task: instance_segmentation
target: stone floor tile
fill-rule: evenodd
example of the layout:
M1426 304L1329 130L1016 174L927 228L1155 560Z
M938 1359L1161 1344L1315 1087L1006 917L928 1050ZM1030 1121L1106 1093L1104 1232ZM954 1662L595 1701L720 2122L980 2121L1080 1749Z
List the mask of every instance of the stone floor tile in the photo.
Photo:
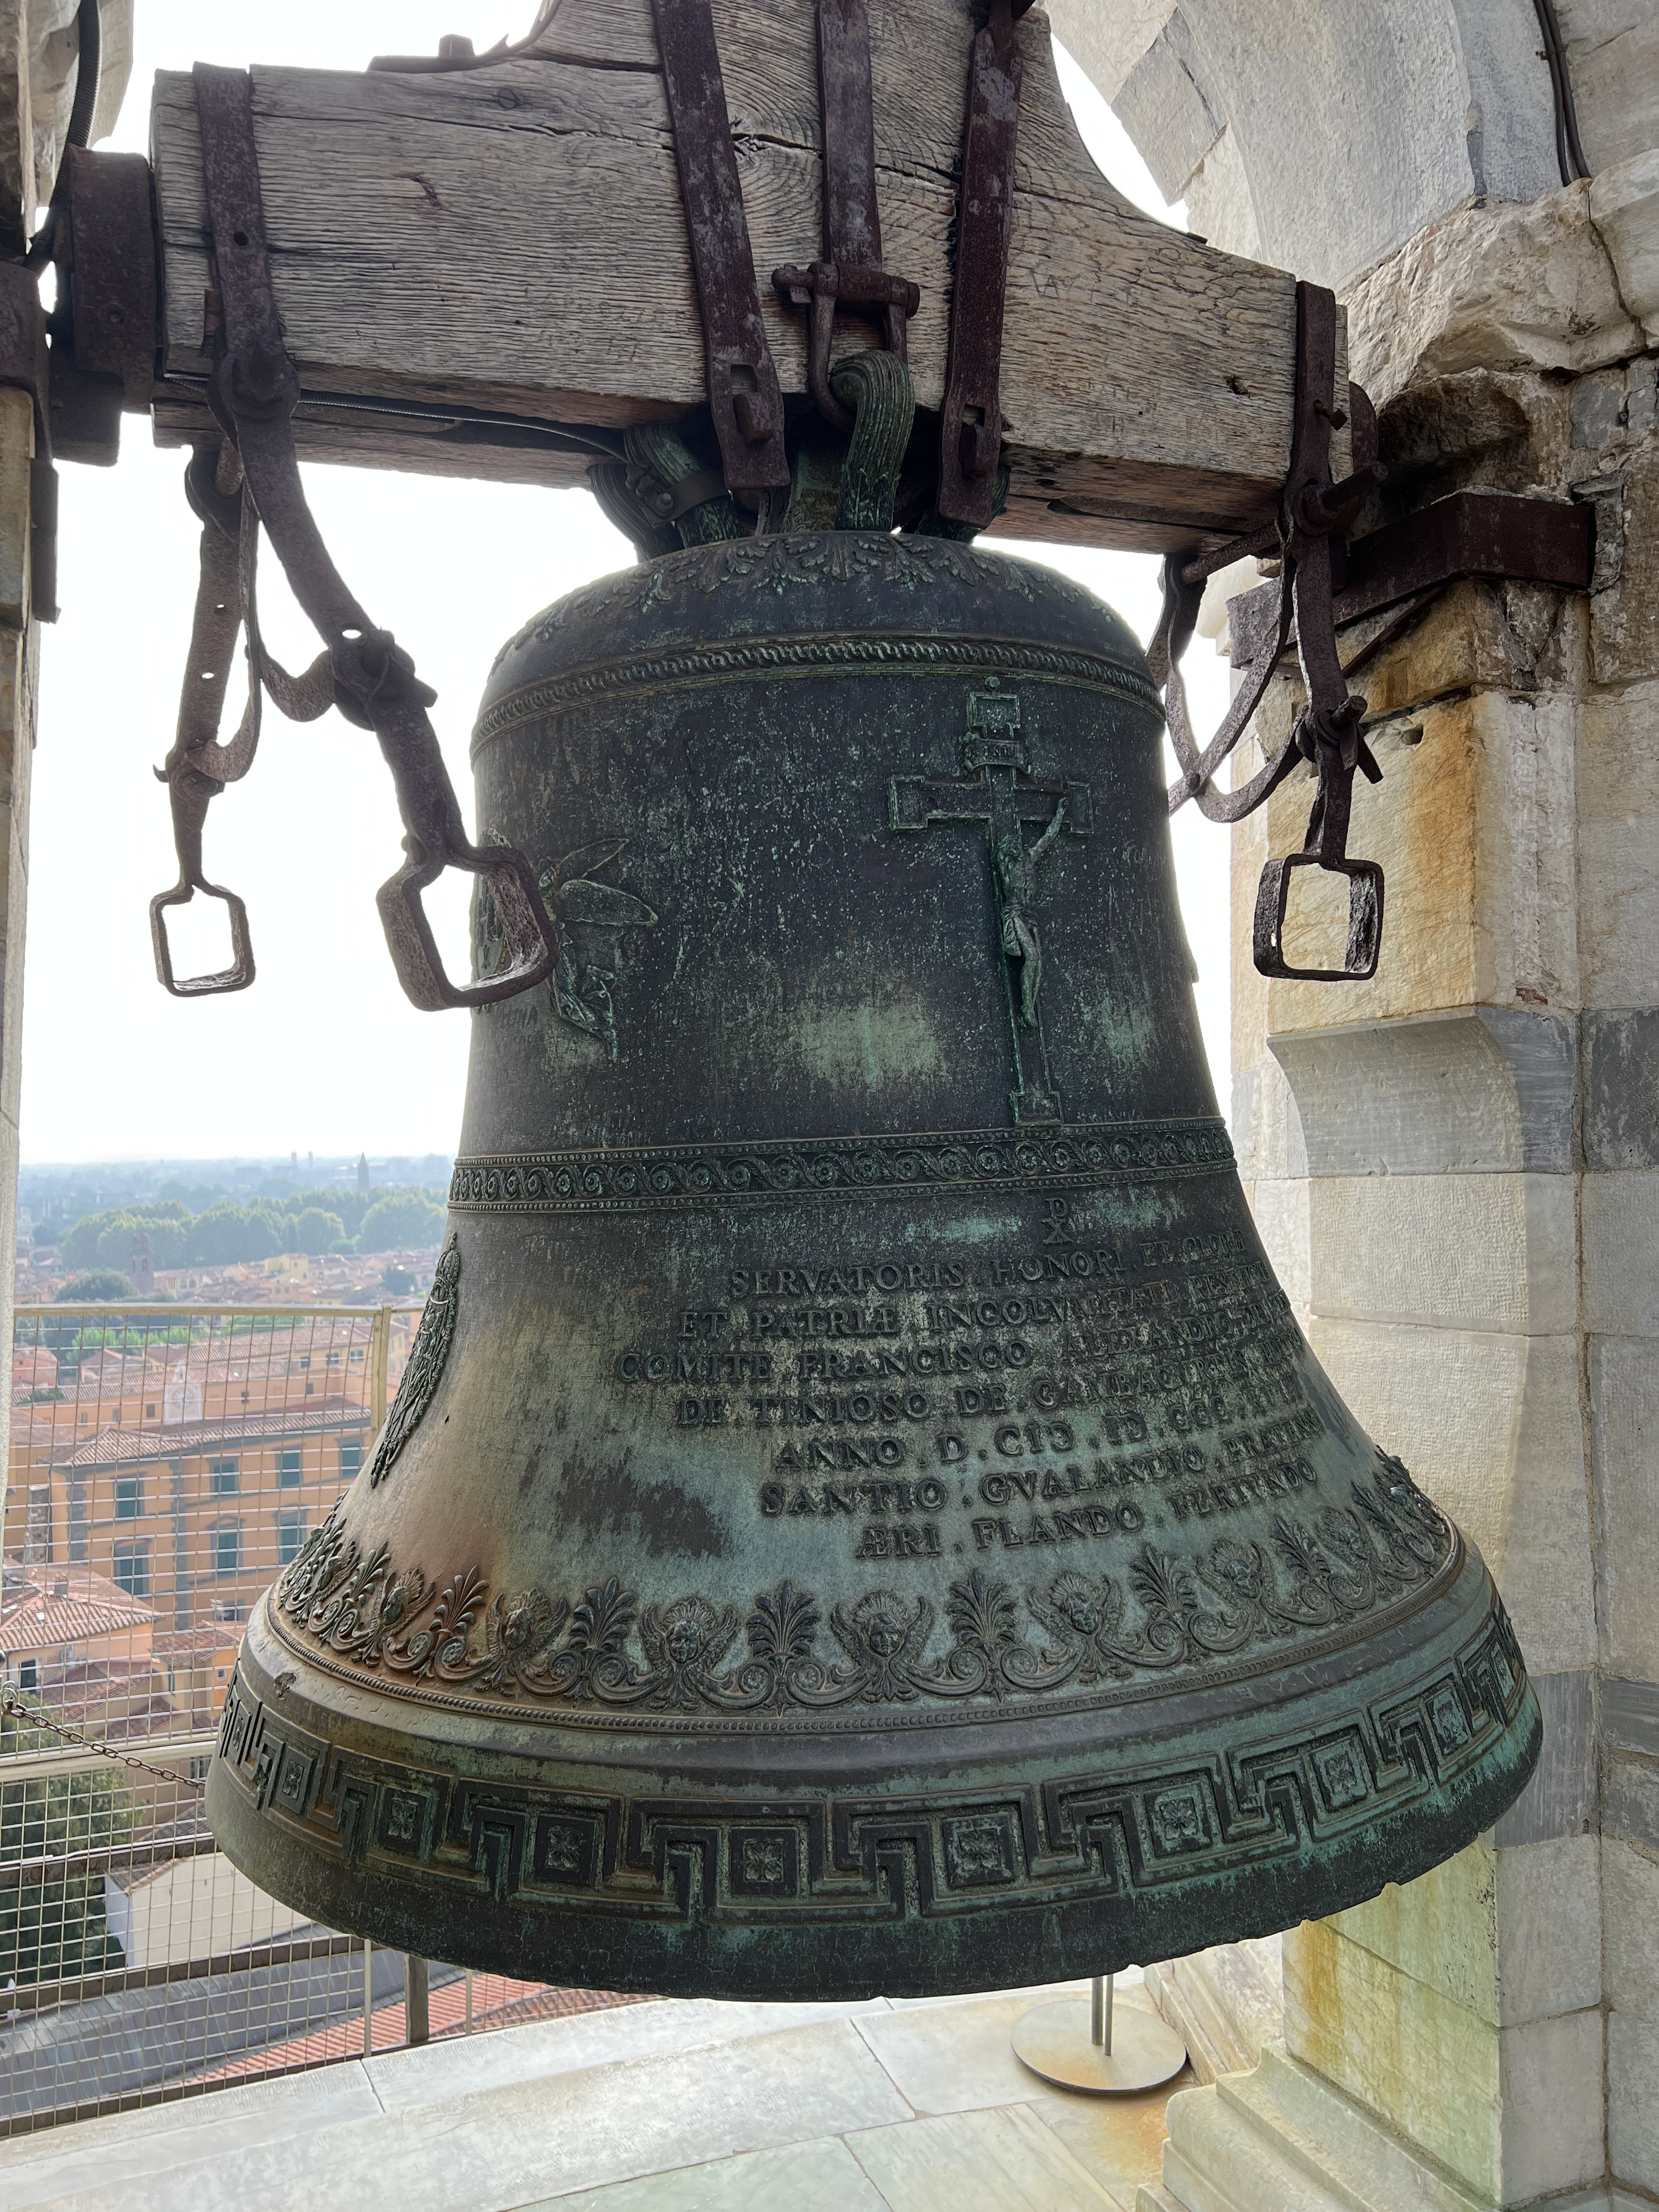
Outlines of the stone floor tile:
M0 2212L20 2212L112 2183L137 2191L152 2177L260 2146L278 2147L294 2136L379 2117L381 2108L358 2063L349 2063L306 2074L222 2089L135 2112L110 2114L0 2142Z
M935 2008L953 2004L978 2003L990 1998L1020 1998L1030 2002L1087 1991L1091 1983L1085 1978L1065 1983L1022 1986L1010 1989L935 1997L886 1999L887 2008L896 2011ZM1139 1967L1128 1968L1116 1977L1119 1991L1140 1983L1143 1974Z
M319 2206L386 2203L404 2212L509 2212L539 2200L767 2148L890 2124L908 2117L908 2108L849 2021L842 2021L532 2079L447 2100L440 2094L410 2109L290 2141L280 2148L236 2153L162 2175L145 2191L143 2212L316 2212ZM131 2191L112 2184L54 2200L53 2212L132 2212Z
M759 2152L543 2201L524 2212L886 2212L884 2202L843 2142L832 2137L775 2150Z
M1108 2191L1127 2207L1134 2205L1139 2189L1156 2186L1161 2179L1168 2099L1178 2090L1194 2087L1194 2075L1184 2069L1172 2082L1136 2096L1095 2096L1082 2093L1056 2092L1036 2106L1045 2124Z
M411 2110L436 2096L449 2099L528 2080L723 2044L744 2036L773 2033L886 2008L884 2001L854 2005L773 2004L662 1999L642 2004L618 2007L381 2053L363 2064L376 2093L387 2110Z
M861 2018L855 2024L907 2100L919 2113L945 2113L1022 2102L1067 2094L1050 2089L1014 2057L1011 2039L1015 2022L1036 2002L1051 2001L1057 1992L1051 1987L936 2004L893 2007L887 2014ZM1120 1978L1116 2002L1149 2008L1150 2000L1138 1985L1126 1990ZM1069 1985L1070 1995L1087 1990L1088 1984Z
M851 2136L848 2146L891 2212L1129 2212L1129 2205L1103 2189L1030 2106L1017 2105L918 2120Z

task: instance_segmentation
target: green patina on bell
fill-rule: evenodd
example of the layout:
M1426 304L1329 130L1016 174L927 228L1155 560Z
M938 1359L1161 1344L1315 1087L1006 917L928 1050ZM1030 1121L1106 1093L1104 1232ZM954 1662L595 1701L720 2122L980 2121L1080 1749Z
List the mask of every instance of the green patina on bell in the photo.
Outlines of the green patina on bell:
M249 1623L208 1789L216 1836L259 1886L325 1924L480 1970L608 1989L784 1999L924 1994L1062 1978L1283 1928L1424 1872L1494 1821L1528 1778L1541 1728L1512 1632L1480 1559L1344 1407L1302 1338L1256 1237L1204 1065L1172 880L1156 696L1134 640L1091 594L1046 569L935 537L870 526L694 544L577 593L530 624L498 659L476 732L480 832L532 853L564 950L551 984L478 1017L447 1256L379 1453ZM498 956L486 907L474 921L480 971Z

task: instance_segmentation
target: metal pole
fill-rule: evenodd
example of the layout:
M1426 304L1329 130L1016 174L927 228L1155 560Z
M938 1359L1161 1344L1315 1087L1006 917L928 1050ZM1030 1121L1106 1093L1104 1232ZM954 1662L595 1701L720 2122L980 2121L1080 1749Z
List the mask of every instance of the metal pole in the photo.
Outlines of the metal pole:
M404 1987L406 2042L410 2046L426 2044L429 2035L428 1979L428 1960L414 1954L405 1954L405 1984Z
M373 2056L372 1942L365 1937L362 1947L363 1971L363 2055L366 2059Z
M371 1453L386 1419L389 1378L389 1333L392 1308L383 1304L373 1316L368 1391L371 1417L368 1437L368 1447Z
M474 1977L472 1970L465 1970L465 2032L469 2034L473 2031Z
M1133 2004L1127 2008L1121 2024L1115 2019L1114 1975L1093 1977L1086 2005L1079 1995L1034 2007L1014 2023L1012 2043L1015 2057L1036 2075L1062 2087L1099 2094L1131 2094L1170 2082L1187 2062L1187 2048L1156 2013Z

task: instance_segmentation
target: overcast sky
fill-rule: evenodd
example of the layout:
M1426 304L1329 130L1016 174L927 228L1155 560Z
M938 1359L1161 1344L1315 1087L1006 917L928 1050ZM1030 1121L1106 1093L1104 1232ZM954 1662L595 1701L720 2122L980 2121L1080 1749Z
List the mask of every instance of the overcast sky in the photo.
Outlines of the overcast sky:
M171 744L193 599L198 527L184 506L181 453L154 449L143 418L127 416L113 471L61 465L60 623L44 632L33 795L22 1076L22 1156L28 1162L345 1152L452 1152L459 1129L470 1016L416 1013L403 998L387 958L372 895L402 860L393 791L373 738L332 714L303 727L268 712L256 768L210 811L206 871L246 898L259 975L248 993L194 1003L170 999L154 979L147 901L176 878L166 792L151 774ZM498 645L540 606L633 557L586 495L315 466L307 489L337 565L374 618L408 644L441 698L433 715L471 817L467 740L477 696ZM360 69L376 52L432 52L443 33L466 33L480 48L529 27L532 0L137 0L137 63L114 146L144 150L152 75L204 60ZM1227 836L1187 810L1176 821L1177 866L1218 1093L1227 1108ZM1157 612L1156 563L1143 557L1030 548L1112 601L1145 639ZM1077 70L1064 77L1093 155L1120 189L1156 214L1164 206L1114 117ZM261 595L268 640L288 666L307 665L318 647L266 556ZM1201 641L1188 671L1197 720L1212 724L1225 700L1224 669ZM464 935L466 879L452 877L440 934L458 950ZM183 930L174 939L177 968L220 964L215 947L196 960Z

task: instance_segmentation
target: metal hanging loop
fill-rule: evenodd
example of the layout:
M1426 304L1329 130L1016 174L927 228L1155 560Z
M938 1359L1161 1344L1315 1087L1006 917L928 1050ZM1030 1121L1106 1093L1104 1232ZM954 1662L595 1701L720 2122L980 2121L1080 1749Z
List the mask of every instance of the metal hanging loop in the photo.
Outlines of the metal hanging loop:
M258 522L243 495L240 463L230 442L214 437L198 443L186 471L186 496L203 521L196 605L174 742L156 777L167 784L179 875L175 884L150 901L151 936L158 979L171 994L184 997L218 995L247 988L256 975L246 905L238 894L206 878L202 849L208 808L227 784L246 776L257 749L261 720L257 632L250 621ZM168 909L191 903L198 891L226 905L231 928L231 966L192 977L179 978L174 972L167 921ZM244 633L249 670L248 698L238 731L228 744L217 742L226 689L239 632Z
M1171 813L1191 799L1212 821L1235 823L1261 806L1304 760L1317 769L1318 790L1302 853L1267 862L1259 884L1253 940L1255 965L1266 976L1358 981L1374 975L1380 947L1383 899L1382 871L1376 862L1350 860L1346 853L1354 773L1378 781L1382 773L1360 730L1366 702L1349 690L1335 636L1333 540L1344 535L1382 476L1368 401L1352 386L1357 466L1340 484L1331 482L1330 437L1348 421L1335 404L1336 304L1329 290L1304 283L1297 285L1297 383L1290 466L1275 525L1195 562L1175 554L1165 560L1164 610L1148 654L1154 678L1164 690L1167 727L1182 774L1168 793ZM1193 636L1207 577L1246 554L1278 552L1277 594L1240 687L1212 739L1200 750L1193 732L1178 662ZM1310 865L1346 876L1350 882L1350 927L1343 963L1331 969L1291 966L1283 952L1285 917L1293 871ZM1308 700L1285 746L1238 790L1224 793L1212 780L1245 732L1294 634Z
M512 847L472 845L427 710L436 696L415 677L411 659L369 619L334 567L303 494L290 422L300 385L283 342L271 284L252 119L251 82L246 73L198 64L193 73L224 349L210 385L210 404L243 465L243 494L267 532L301 606L325 641L334 702L349 720L374 731L393 777L404 829L405 864L376 896L398 980L412 1002L425 1010L493 1004L544 981L560 961L559 940L527 859ZM501 972L464 987L449 981L422 903L421 893L452 866L483 879L494 900L509 957ZM319 689L316 670L290 686L312 704ZM265 674L255 645L255 673Z
M818 0L817 19L823 151L823 257L804 270L791 264L774 270L773 283L786 303L809 310L807 378L809 390L823 416L838 431L852 433L854 416L836 392L830 351L836 312L852 310L875 323L884 349L902 364L907 360L907 324L920 307L920 288L884 270L876 179L872 74L866 0Z
M1032 0L992 0L989 17L972 44L957 221L946 387L941 410L937 515L945 524L969 533L983 529L996 517L1006 491L997 484L1002 441L1000 381L1023 59L1016 26Z

